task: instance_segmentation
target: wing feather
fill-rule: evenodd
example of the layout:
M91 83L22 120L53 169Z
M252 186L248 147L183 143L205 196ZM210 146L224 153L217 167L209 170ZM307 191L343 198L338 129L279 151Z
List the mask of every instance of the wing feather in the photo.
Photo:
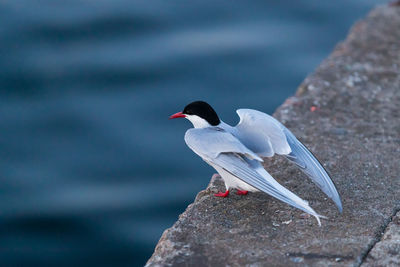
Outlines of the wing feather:
M307 202L296 195L278 183L262 166L258 161L240 158L237 155L225 153L220 155L211 163L217 165L241 180L246 183L290 205L306 212L314 216L317 220L319 225L321 225L319 217L324 217L318 214L309 206Z
M342 205L340 197L335 186L333 182L326 171L321 164L316 158L288 129L283 130L288 138L288 142L292 149L291 153L285 156L288 160L294 163L325 193L328 197L332 199L338 208L341 213L342 211Z
M273 156L275 153L283 155L290 161L296 164L323 192L334 201L340 212L342 212L342 205L340 197L334 184L326 171L313 154L282 124L273 117L259 111L248 109L240 109L236 111L240 117L240 121L236 128L235 134L242 143L261 157L266 156Z
M288 154L291 152L291 148L287 142L286 137L281 128L280 123L270 116L259 111L248 109L239 109L236 111L240 118L240 121L236 127L236 134L239 140L247 147L259 155L265 157L272 157L275 153L280 154Z

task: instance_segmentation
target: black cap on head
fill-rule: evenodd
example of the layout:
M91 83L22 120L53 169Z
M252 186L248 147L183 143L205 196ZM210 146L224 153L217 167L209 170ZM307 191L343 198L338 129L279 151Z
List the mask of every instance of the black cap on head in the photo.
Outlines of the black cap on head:
M213 108L207 103L203 101L196 101L187 105L184 109L182 113L188 115L196 115L204 119L210 124L213 126L219 125L220 121L220 120L217 114Z

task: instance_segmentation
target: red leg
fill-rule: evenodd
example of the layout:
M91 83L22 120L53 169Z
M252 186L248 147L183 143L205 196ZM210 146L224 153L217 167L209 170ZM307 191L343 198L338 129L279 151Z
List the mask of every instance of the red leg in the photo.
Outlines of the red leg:
M247 195L248 193L248 191L244 190L239 190L238 188L237 193L237 195Z
M229 194L229 190L225 190L227 191L224 193L220 192L216 194L214 194L215 196L220 197L227 197Z

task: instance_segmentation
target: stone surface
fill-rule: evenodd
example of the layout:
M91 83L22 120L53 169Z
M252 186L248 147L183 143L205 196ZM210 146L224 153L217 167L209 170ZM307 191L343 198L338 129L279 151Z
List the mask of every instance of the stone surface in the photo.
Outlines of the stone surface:
M376 244L367 256L366 261L362 265L362 267L383 266L400 266L400 213L399 211L388 226L381 241Z
M250 193L245 196L231 195L226 199L213 197L213 192L224 189L221 180L213 179L208 188L201 192L173 226L165 231L147 265L152 266L297 266L302 265L325 266L358 266L363 263L369 266L384 265L390 257L398 259L398 246L386 245L399 237L391 233L398 230L398 224L390 221L400 209L400 166L398 158L400 153L400 8L396 6L375 8L366 18L353 26L347 39L336 47L333 53L301 84L296 95L288 99L273 115L284 123L319 158L331 175L342 197L344 212L339 214L334 204L294 166L278 156L266 160L265 167L279 182L309 202L315 210L330 218L322 221L322 227L318 227L314 218L263 193Z

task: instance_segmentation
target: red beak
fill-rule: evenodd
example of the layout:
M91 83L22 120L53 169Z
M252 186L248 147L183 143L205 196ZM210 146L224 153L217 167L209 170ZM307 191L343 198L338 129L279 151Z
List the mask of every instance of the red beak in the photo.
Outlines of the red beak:
M178 112L174 114L169 117L169 119L180 118L184 118L187 116L185 115L181 112Z

